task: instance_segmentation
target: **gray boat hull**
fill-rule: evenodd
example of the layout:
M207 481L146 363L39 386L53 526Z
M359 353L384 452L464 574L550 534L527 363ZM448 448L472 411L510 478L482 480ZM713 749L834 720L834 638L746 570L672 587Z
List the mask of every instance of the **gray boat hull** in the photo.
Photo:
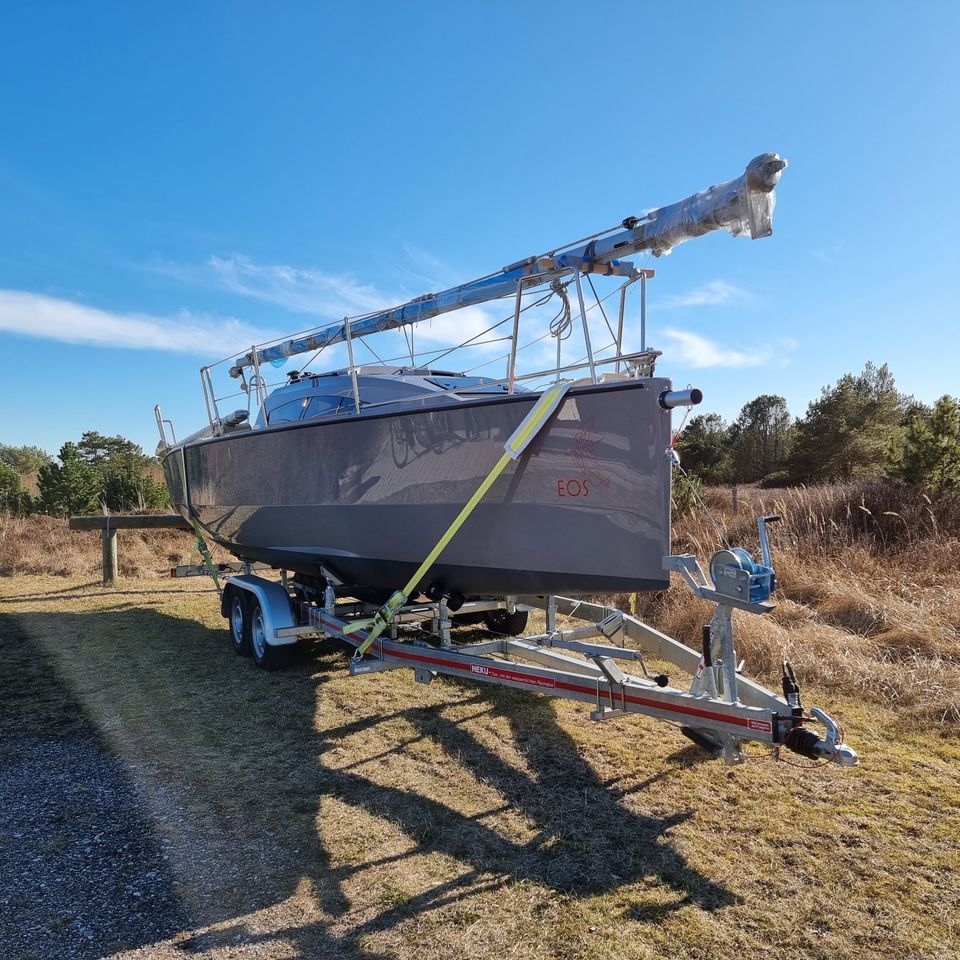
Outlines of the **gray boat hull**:
M309 421L227 435L171 448L162 461L175 508L235 555L308 575L320 575L324 566L347 584L390 592L404 585L503 453L503 444L537 400L536 393L471 400L425 409ZM667 379L644 379L574 387L519 462L504 471L423 580L422 587L437 579L467 596L530 593L594 594L601 592L658 590L669 584L660 562L670 551L670 414L658 405L659 393L671 387Z

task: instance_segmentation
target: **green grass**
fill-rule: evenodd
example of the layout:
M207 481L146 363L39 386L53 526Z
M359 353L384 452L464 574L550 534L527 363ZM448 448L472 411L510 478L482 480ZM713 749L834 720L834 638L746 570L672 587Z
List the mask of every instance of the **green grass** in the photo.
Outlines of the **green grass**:
M349 679L344 651L332 642L318 643L284 673L264 674L232 653L215 595L201 582L125 581L116 591L57 578L0 579L0 616L14 619L24 641L4 644L3 697L24 697L36 705L29 722L44 728L44 683L66 686L109 746L126 761L158 834L167 839L179 896L194 924L171 942L209 956L226 956L237 943L255 943L264 957L541 958L670 957L956 957L960 828L960 744L947 727L906 724L892 709L815 689L808 696L839 714L864 763L858 770L804 769L759 759L734 769L703 759L671 726L638 717L591 724L585 707L514 691L443 680L418 685L408 670ZM17 666L31 648L43 655L44 673ZM167 956L161 946L137 956Z

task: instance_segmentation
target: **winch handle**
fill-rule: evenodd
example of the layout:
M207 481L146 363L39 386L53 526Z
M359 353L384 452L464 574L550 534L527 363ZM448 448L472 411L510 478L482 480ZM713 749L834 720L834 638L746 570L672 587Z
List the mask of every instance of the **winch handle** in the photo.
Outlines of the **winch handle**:
M766 526L769 523L777 522L781 520L781 516L777 514L772 514L758 518L758 529L762 560L763 565L772 569L772 563Z

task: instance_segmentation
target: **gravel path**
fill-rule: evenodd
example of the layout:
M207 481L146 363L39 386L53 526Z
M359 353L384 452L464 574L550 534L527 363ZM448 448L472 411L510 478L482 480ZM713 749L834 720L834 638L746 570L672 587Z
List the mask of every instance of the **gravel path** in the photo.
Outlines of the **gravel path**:
M155 942L184 927L166 858L145 817L141 803L120 760L107 751L51 667L8 617L0 618L0 654L12 668L0 679L0 898L0 956L5 960L90 960Z

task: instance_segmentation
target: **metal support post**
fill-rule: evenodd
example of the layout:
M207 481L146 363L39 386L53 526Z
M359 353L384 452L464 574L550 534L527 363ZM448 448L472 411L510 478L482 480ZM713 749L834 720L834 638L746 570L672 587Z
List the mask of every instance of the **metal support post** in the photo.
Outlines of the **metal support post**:
M508 374L507 379L508 393L513 394L514 392L516 360L518 345L520 315L521 311L523 284L523 280L517 282L515 301L515 307L511 343L511 350L508 363Z
M209 423L212 428L214 426L215 420L208 387L208 372L206 367L200 368L200 376Z
M590 370L591 382L597 384L596 370L590 337L582 288L581 275L579 270L575 268L574 273L582 322L584 340Z
M640 280L641 296L641 337L640 348L641 352L646 351L646 285L647 279L646 272L642 272Z
M723 688L722 693L725 700L731 704L738 703L737 686L737 666L736 653L734 647L732 623L732 607L719 603L711 621L711 632L719 638L720 660L722 683Z
M624 325L626 296L627 290L632 281L628 281L621 285L620 290L616 344L616 348L617 360L615 365L614 372L618 373L620 370L620 356L622 352L623 329Z
M265 383L261 374L259 353L257 347L253 346L250 354L254 371L254 382L258 404L262 407L266 399L266 392Z
M437 606L437 626L442 648L447 649L451 648L451 623L448 610L448 606L446 598L441 598Z
M354 413L360 413L360 399L358 379L354 359L351 325L348 317L344 318L344 337L347 345L348 359L350 370L352 389L355 407Z

